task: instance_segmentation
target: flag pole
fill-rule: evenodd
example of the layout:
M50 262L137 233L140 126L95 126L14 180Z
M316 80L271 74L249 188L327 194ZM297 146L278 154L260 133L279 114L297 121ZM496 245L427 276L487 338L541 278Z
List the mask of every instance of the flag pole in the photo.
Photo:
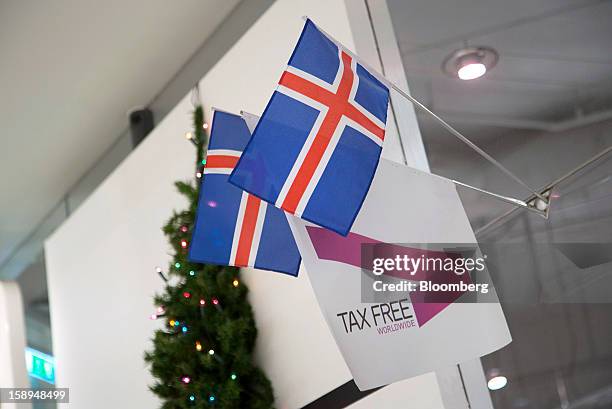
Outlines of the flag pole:
M401 89L393 83L388 84L402 96L410 101L418 108L429 115L433 118L452 134L462 141L494 165L503 172L543 201L548 204L548 199L540 193L533 189L517 176L466 137L415 98Z
M361 64L370 71L376 74L379 80L384 83L410 102L419 109L429 115L453 135L466 144L484 158L544 202L548 207L549 203L549 199L534 189L482 149L475 144L453 127L415 98L390 81L383 75L367 64L362 62L355 53L349 50L328 33L315 24L318 29L330 39L354 58L359 59ZM538 213L542 212L520 200L510 198L486 191L457 181L452 182L487 194L518 206L525 207ZM308 16L303 16L303 20L309 20Z
M481 193L485 194L497 199L514 205L518 207L521 207L545 217L547 213L535 207L524 201L494 193L488 191L477 187L472 186L462 182L431 173L432 176L451 181L453 184L477 191ZM240 114L247 122L251 119L256 122L261 118L256 115L243 110L241 110ZM253 130L255 127L253 124L252 126ZM250 126L251 133L252 130Z
M546 218L546 210L543 211L521 200L501 195L476 187L469 185L459 181L452 179L448 179L456 185L468 188L493 197L499 200L512 204L516 206L521 207L538 214Z

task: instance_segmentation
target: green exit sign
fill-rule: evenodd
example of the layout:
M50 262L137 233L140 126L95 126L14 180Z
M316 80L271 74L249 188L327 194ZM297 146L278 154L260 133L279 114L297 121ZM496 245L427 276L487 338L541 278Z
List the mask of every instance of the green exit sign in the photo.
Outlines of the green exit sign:
M28 347L25 352L27 369L30 376L51 384L55 384L55 369L54 358L37 350Z

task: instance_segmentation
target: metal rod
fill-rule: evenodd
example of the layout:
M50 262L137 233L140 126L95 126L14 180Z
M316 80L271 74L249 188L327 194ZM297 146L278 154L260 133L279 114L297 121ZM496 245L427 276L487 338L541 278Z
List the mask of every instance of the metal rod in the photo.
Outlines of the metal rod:
M517 176L492 157L486 152L480 148L432 111L415 98L410 95L406 92L390 81L382 74L359 58L356 54L349 50L327 32L315 24L318 30L320 31L339 47L345 51L353 58L359 61L360 64L369 71L382 82L397 92L412 103L418 108L428 114L438 122L452 134L462 141L522 186L546 203L549 204L549 199L545 197L533 189ZM308 21L308 16L303 16L302 19ZM482 192L491 193L486 191Z
M543 192L552 189L557 185L563 182L583 169L587 166L597 161L612 151L612 146L610 146L584 162L580 165L543 187L540 191ZM475 235L478 235L507 217L516 211L516 209L512 209L493 219L475 231ZM525 200L526 203L536 198L533 195Z
M545 212L538 209L534 207L529 205L527 202L517 199L501 195L470 185L457 180L450 179L433 173L427 173L430 175L441 179L450 181L454 184L460 186L482 193L492 197L496 199L528 210L538 214L545 217Z
M525 202L521 200L505 196L490 192L486 190L472 186L456 180L450 179L454 184L471 189L478 192L489 195L497 199L529 210L544 216L544 212L537 209L529 205Z
M462 134L415 98L401 89L393 83L389 83L390 86L402 96L410 101L418 108L429 115L433 118L452 134L462 141L514 180L546 203L548 203L548 199L532 188L521 179L509 170Z

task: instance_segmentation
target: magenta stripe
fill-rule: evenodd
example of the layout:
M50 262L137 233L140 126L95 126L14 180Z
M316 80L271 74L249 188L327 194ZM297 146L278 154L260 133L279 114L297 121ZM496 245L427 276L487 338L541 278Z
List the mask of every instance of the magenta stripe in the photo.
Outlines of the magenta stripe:
M386 244L380 241L355 233L349 233L346 237L324 228L312 226L306 226L307 231L319 259L343 263L362 269L362 244ZM413 307L418 324L422 326L463 294L459 292L450 292L441 295L443 302L437 302L432 298L432 294L416 291L410 294L412 300L432 300L428 302L413 302ZM393 257L397 255L407 255L414 258L424 255L434 257L459 257L459 254L413 248L391 244L378 248L377 257ZM463 281L467 283L471 282L469 274L459 276L453 273L443 274L435 271L429 272L417 271L413 276L403 271L396 271L385 274L414 281L425 280L430 280L437 283L445 282L446 283Z

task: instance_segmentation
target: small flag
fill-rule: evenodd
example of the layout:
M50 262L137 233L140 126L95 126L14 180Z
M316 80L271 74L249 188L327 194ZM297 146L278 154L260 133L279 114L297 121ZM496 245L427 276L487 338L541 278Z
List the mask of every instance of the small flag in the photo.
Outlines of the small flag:
M228 183L228 179L250 137L250 131L244 119L240 116L220 111L214 111L209 145L201 188L195 225L189 252L189 259L195 262L244 267L250 267L286 273L297 277L301 258L287 221L286 215L280 210Z
M357 61L354 55L320 31L312 21L307 20L299 40L279 83L238 164L230 177L231 183L294 215L344 235L348 233L363 203L378 164L385 135L389 90L376 76Z

